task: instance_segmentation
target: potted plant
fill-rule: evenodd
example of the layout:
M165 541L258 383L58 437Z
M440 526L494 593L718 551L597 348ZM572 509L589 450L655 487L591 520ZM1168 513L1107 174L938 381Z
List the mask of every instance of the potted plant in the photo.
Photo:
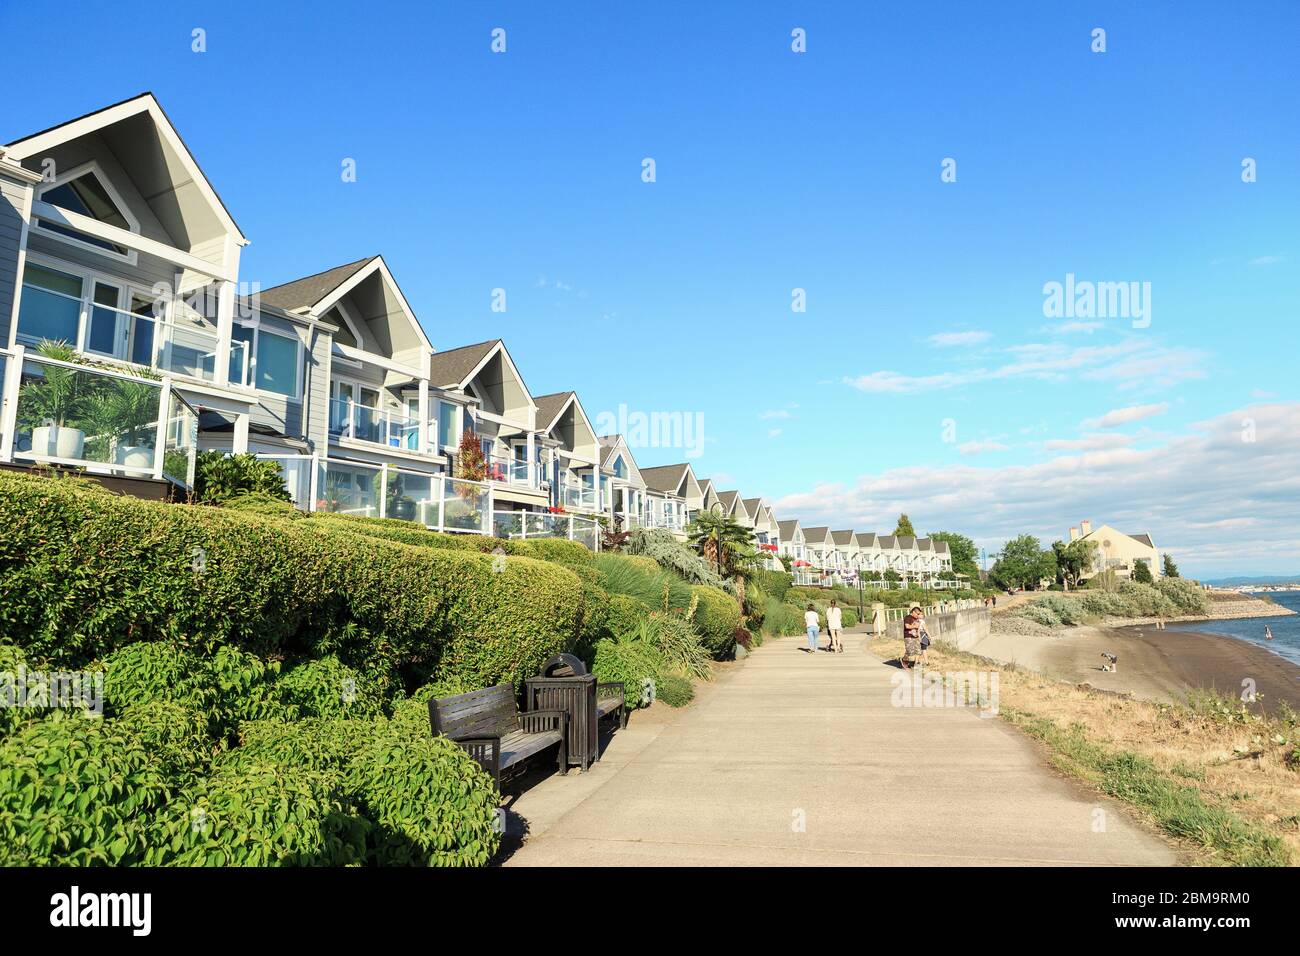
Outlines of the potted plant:
M149 383L108 379L92 398L86 417L94 433L114 445L113 459L116 464L137 468L151 468L154 463L156 432L160 407L160 389Z
M41 374L27 379L20 387L18 406L19 427L31 428L31 451L37 455L62 459L82 459L86 433L78 426L88 410L99 386L95 376L62 366L41 364ZM37 355L65 362L75 362L79 356L68 342L43 340L36 349Z

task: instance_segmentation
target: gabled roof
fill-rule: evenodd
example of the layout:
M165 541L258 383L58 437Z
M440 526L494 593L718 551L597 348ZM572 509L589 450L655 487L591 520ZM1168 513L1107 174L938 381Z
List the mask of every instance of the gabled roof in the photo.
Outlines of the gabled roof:
M782 540L792 540L797 530L800 530L800 525L798 519L792 519L790 520L782 520L778 522L779 533Z
M882 549L891 550L897 547L897 542L895 536L889 535L880 535L878 538L878 543Z
M570 402L576 399L576 392L570 391L564 391L546 395L533 397L537 408L537 425L539 430L548 431L553 427L560 416Z
M840 530L830 532L830 536L833 543L837 545L855 545L854 534L853 530Z
M871 548L876 544L877 536L875 533L856 533L856 542L860 548Z
M899 549L910 550L914 548L916 544L916 540L915 536L905 536L901 535L896 537L896 545Z
M825 526L803 529L806 542L811 543L825 543L829 535L829 528Z
M247 245L248 241L179 134L176 128L151 92L145 92L13 141L6 145L6 152L13 158L21 160L41 153L59 144L106 128L142 113L148 113L162 137L171 147L184 171L217 218L228 231L233 233L241 245Z
M371 256L260 291L260 297L262 302L290 312L309 309L326 298L329 294L378 257Z
M928 538L918 538L916 541L916 547L921 551L932 551L932 541Z
M938 540L933 542L934 550L936 554L948 554L950 550L948 541Z
M462 388L467 384L477 370L503 342L500 338L444 351L433 353L430 359L430 383L443 388Z
M1128 534L1129 537L1149 547L1155 548L1150 535L1145 533L1143 534Z
M689 464L678 464L658 466L641 469L641 475L646 484L647 488L658 491L678 494L682 482L686 476Z
M751 518L756 521L761 517L762 502L762 498L751 498L749 499L741 499L741 503Z
M619 454L623 455L629 467L629 476L635 475L640 482L645 483L642 474L622 434L614 434L599 437L600 444L604 450L601 462L601 467L609 467L614 459Z
M736 490L717 492L717 497L722 504L727 514L733 514L740 500L739 495L741 494Z

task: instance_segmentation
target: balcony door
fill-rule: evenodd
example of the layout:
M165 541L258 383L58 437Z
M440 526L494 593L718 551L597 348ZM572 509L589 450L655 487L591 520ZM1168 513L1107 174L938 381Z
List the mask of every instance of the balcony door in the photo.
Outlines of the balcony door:
M155 304L149 297L113 283L97 279L93 284L92 302L86 336L85 350L95 354L148 367L153 364L155 324Z

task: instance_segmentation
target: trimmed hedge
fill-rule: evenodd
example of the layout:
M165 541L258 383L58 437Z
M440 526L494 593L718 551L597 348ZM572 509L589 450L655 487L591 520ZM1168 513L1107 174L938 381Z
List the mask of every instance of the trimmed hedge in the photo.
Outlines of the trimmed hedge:
M572 644L582 615L582 584L572 572L556 564L515 556L498 565L492 556L410 545L368 536L340 520L287 521L218 508L183 507L82 491L72 483L21 475L0 475L0 631L29 654L58 657L61 666L78 666L135 641L165 639L196 646L235 644L261 657L309 658L333 654L348 666L396 668L416 663L435 678L453 672L480 686L531 675L546 658Z
M734 633L742 624L740 609L735 598L718 589L702 585L694 585L691 590L699 600L693 620L700 635L703 645L716 660L729 660L734 651Z
M645 690L645 683L647 679L657 685L662 676L663 662L657 650L647 642L633 638L622 640L602 640L597 645L592 671L600 682L622 681L625 685L625 703L630 708L648 706L651 701Z
M767 595L775 598L780 602L784 601L787 593L793 585L793 575L787 572L768 570L757 570L751 573L752 580Z
M636 632L649 617L650 611L642 602L633 597L622 594L611 594L608 599L608 609L606 623L606 636L618 639Z

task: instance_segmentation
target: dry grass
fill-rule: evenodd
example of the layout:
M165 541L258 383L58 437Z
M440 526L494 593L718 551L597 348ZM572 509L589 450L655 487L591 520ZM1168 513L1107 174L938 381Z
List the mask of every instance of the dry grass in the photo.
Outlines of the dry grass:
M1128 699L1065 684L1027 670L992 664L1000 669L998 710L1005 719L1050 746L1056 766L1133 805L1145 817L1179 839L1204 862L1255 865L1293 865L1300 860L1300 722L1287 707L1271 718L1250 712L1241 703L1206 693L1191 694L1186 705L1171 705ZM982 658L936 645L930 649L929 670L966 670L991 664ZM871 651L884 659L893 659L902 651L901 640L872 640Z

